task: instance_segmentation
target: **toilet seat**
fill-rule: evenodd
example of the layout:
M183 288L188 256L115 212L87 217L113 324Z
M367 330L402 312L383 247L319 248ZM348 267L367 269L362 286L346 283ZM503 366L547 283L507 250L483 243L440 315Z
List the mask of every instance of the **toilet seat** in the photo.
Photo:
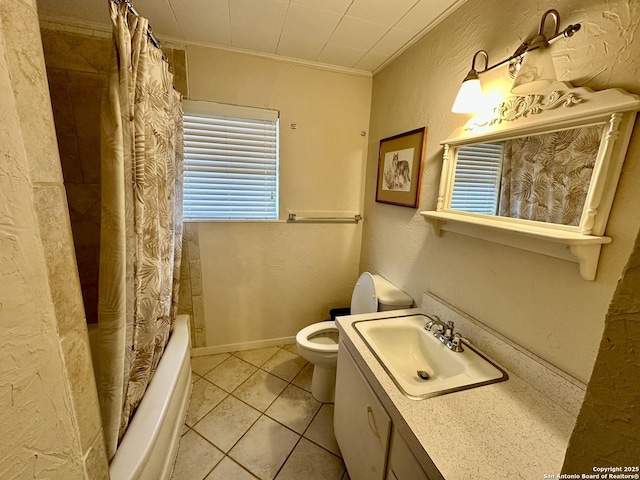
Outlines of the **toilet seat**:
M307 326L298 332L296 336L296 342L303 347L316 352L327 353L337 352L338 348L338 343L319 343L313 341L312 337L326 331L338 332L338 330L335 321L324 321Z

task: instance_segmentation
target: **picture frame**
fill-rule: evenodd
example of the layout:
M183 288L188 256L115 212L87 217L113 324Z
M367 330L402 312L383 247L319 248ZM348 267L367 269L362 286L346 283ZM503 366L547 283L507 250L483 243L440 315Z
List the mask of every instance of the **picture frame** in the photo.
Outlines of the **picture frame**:
M376 202L414 208L418 207L423 164L424 151L426 144L427 126L380 140L376 197Z

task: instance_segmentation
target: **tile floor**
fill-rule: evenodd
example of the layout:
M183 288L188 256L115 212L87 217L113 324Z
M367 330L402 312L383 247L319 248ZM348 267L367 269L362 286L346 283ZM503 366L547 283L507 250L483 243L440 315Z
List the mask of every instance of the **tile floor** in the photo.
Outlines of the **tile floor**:
M192 358L193 390L172 478L176 480L246 480L258 478L262 480L349 480L333 432L333 404L321 404L313 398L310 392L311 378L313 366L297 355L296 344Z

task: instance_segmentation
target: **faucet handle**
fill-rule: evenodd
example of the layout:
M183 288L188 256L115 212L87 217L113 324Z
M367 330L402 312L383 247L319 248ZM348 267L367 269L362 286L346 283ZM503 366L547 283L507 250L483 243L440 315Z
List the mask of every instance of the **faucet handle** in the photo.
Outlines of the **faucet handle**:
M443 324L438 315L426 315L429 320L430 320L426 325L425 323L424 329L428 331L431 331L435 324L438 328L443 328L444 330Z
M429 320L428 324L431 325L437 323L441 324L442 322L439 316L437 315L425 315Z
M464 351L464 349L462 343L462 335L459 333L454 333L453 338L450 343L450 349L455 352L460 352Z

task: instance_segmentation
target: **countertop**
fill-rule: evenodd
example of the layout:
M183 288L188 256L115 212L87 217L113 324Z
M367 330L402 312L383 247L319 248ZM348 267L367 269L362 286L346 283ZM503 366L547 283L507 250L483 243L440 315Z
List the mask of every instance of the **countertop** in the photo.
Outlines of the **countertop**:
M393 422L429 476L434 474L434 466L446 480L490 479L501 478L543 479L545 474L557 475L561 470L565 452L575 423L575 417L493 358L509 375L508 381L421 400L410 400L402 394L354 329L353 323L362 320L388 318L426 313L422 308L341 317L337 319L341 343L351 354L389 414Z

